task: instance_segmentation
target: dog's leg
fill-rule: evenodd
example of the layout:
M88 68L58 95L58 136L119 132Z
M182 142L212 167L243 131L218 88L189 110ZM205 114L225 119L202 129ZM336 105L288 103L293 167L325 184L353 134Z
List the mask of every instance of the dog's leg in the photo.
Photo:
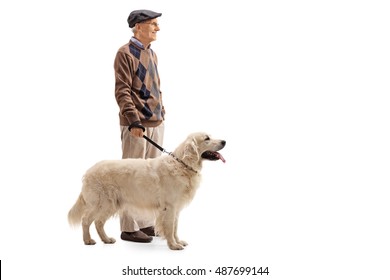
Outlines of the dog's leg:
M107 236L104 229L104 225L106 221L106 219L103 220L101 219L97 220L95 220L95 226L98 234L102 241L107 244L112 244L116 242L117 241L113 238Z
M167 239L167 243L170 249L175 250L180 250L184 249L183 245L179 244L176 242L175 233L175 227L176 213L175 209L171 208L167 208L165 211L165 216L162 221L162 224L165 238Z
M91 224L92 224L93 220L92 216L88 213L83 217L82 218L82 224L83 234L83 238L85 245L94 245L97 243L91 238L89 229Z
M165 218L165 214L166 210L164 209L165 210L160 210L157 214L155 226L155 231L157 235L163 238L165 238L165 235L163 225L163 221Z
M179 239L177 232L179 218L179 214L178 212L175 216L174 229L174 238L177 244L179 244L183 246L187 246L189 244L186 241L182 240Z

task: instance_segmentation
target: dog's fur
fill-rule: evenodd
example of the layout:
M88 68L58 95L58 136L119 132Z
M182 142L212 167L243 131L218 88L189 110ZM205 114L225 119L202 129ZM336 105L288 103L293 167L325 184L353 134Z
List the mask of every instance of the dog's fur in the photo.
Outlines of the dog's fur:
M183 207L192 200L200 184L200 174L203 159L213 160L224 159L217 151L225 146L225 141L211 139L206 133L192 133L172 154L180 160L168 155L163 155L157 158L149 159L134 159L108 160L99 162L90 168L84 176L82 190L77 201L67 214L70 225L82 224L84 244L91 245L97 243L91 238L89 230L91 223L95 222L96 229L103 243L114 243L115 239L107 236L104 230L106 220L121 211L131 211L133 215L145 213L153 213L156 217L156 224L155 228L158 235L165 238L170 249L177 250L182 249L188 244L177 237L177 229L179 214Z

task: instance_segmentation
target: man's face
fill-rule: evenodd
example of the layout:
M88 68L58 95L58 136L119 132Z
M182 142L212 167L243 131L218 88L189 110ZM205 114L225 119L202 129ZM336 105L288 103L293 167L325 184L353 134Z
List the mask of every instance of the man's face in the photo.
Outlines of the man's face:
M138 30L138 38L141 42L145 42L149 44L157 39L157 31L159 31L160 30L157 18L143 22L137 24L139 25Z

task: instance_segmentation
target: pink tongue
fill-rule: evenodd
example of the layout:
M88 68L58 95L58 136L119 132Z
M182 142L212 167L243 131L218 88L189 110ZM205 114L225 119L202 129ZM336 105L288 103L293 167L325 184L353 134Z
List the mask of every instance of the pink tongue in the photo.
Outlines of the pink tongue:
M222 161L223 161L224 164L226 162L222 155L220 153L216 153L216 156Z

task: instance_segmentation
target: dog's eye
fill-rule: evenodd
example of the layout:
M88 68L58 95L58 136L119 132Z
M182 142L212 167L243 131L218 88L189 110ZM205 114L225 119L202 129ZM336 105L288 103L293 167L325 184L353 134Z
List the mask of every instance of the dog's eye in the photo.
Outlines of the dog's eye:
M210 139L210 137L208 136L206 136L205 141L209 141Z

